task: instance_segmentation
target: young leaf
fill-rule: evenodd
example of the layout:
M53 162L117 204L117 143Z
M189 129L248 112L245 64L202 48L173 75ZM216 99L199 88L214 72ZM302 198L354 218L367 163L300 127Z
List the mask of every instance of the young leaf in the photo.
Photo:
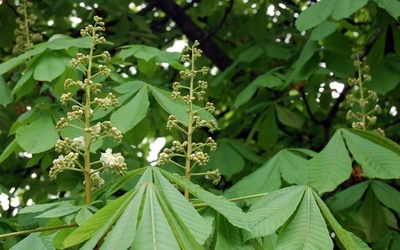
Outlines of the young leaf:
M44 114L36 120L32 122L28 125L18 128L16 134L16 139L18 143L22 148L28 152L33 154L43 152L48 150L54 147L59 136L55 129L54 125L51 118L50 114Z
M373 242L380 239L383 235L384 236L388 229L384 212L379 202L379 201L374 193L371 188L367 192L367 194L361 207L359 212L360 220L361 225L364 232L368 241L369 242Z
M357 162L360 164L365 175L371 178L394 179L400 178L400 155L372 141L363 138L352 132L348 130L343 129L341 130L346 141L347 146Z
M331 208L334 212L335 211L341 210L349 207L354 204L361 199L363 195L367 189L369 185L369 181L365 181L360 183L359 183L339 192L335 194L334 198L331 204Z
M293 186L274 191L269 193L252 204L248 213L247 214L251 231L252 232L243 232L245 241L252 238L262 237L273 234L274 232L286 222L296 209L303 196L306 189L304 186Z
M315 157L308 161L307 166L308 184L314 188L320 193L329 192L333 190L341 183L347 179L350 175L352 171L351 160L344 143L341 135L340 131L336 131L328 143L322 151Z
M145 84L139 91L133 99L123 106L114 112L112 114L110 119L113 126L117 127L120 131L124 133L130 130L146 116L148 107L150 103L149 104L147 88Z
M326 225L325 221L313 196L311 188L307 188L300 204L292 219L285 224L280 231L276 247L277 250L282 249L284 250L289 249L333 249L333 243Z
M391 186L383 182L376 180L375 180L370 183L375 194L379 201L389 208L390 208L398 212L400 212L400 192Z

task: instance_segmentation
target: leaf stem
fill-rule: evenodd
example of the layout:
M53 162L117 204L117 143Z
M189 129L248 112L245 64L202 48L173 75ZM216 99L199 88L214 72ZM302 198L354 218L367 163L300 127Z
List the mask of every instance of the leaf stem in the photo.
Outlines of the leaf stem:
M54 230L67 228L76 227L79 225L76 223L72 223L74 224L63 225L51 227L43 228L39 228L28 230L21 231L4 234L0 235L0 239L1 239L13 236L17 236L22 235L29 234L37 232L41 232Z
M257 194L245 196L229 199L228 200L228 201L233 202L247 199L254 198L262 197L268 194L269 193L261 193ZM200 208L208 206L210 206L206 203L200 203L196 204L193 204L193 207L196 208Z

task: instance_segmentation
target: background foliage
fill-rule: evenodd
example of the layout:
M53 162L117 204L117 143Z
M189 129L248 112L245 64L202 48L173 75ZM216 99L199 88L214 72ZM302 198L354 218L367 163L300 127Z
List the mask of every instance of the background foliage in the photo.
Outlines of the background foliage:
M26 236L17 236L0 239L3 248L23 249L23 244L38 244L39 249L54 249L83 243L89 250L114 225L104 242L104 250L118 242L118 248L147 249L169 242L168 248L197 249L203 247L221 249L333 249L399 249L400 181L399 85L400 79L400 2L396 0L323 0L319 1L287 0L239 0L221 1L209 0L117 1L36 1L28 11L39 17L29 30L43 35L43 41L21 54L13 54L17 13L15 1L2 0L0 6L0 140L0 192L8 196L10 207L3 199L0 221L0 233L76 223L80 226L42 234L36 233L21 241ZM108 42L100 48L110 51L112 72L103 93L114 92L119 100L119 107L93 113L94 120L108 119L125 134L123 143L118 146L107 140L93 148L93 156L110 147L118 149L125 157L129 173L121 178L104 175L106 186L93 195L98 202L91 205L81 203L84 188L80 174L63 173L54 181L50 181L48 171L57 155L53 148L58 137L54 125L67 110L59 101L65 78L80 79L83 74L70 68L69 61L77 52L90 48L90 40L80 37L79 30L92 21L94 15L102 16L106 23L105 35ZM158 137L165 137L167 146L183 135L164 129L170 113L185 119L185 107L170 100L171 84L179 79L178 71L184 69L179 61L180 53L165 51L178 40L198 41L205 55L196 63L209 67L207 100L214 102L219 130L212 134L205 130L197 134L198 139L212 136L218 143L218 150L210 153L210 163L200 170L220 169L222 180L217 186L203 177L192 178L193 183L182 180L166 171L178 172L172 165L161 168L147 168L151 142ZM351 57L355 50L359 51L361 61L370 67L371 80L363 86L378 93L377 101L371 99L369 108L379 105L383 111L368 131L350 128L353 121L345 118L349 110L359 111L359 107L345 98L351 94L357 94L357 87L347 84L349 78L360 77ZM199 200L192 207L170 183L171 179L175 186L188 190ZM218 195L231 199L267 193L265 197L229 202ZM145 240L153 229L160 230L151 242ZM146 211L153 211L158 225L151 224L152 218ZM385 137L371 131L378 128L385 132ZM123 221L129 221L130 227L124 228ZM25 207L33 203L47 205ZM71 130L62 135L74 135Z

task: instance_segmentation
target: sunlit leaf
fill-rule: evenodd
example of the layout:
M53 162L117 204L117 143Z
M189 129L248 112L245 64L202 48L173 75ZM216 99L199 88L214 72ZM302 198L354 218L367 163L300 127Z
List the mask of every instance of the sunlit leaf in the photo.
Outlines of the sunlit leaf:
M329 0L323 0L313 4L300 14L295 23L296 26L298 30L302 31L307 30L316 26L327 19L331 14L335 7L337 1Z

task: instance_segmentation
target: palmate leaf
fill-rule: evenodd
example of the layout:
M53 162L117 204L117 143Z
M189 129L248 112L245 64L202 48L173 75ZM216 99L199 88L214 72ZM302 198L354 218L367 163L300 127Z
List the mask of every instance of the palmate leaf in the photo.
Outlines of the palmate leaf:
M369 242L373 242L378 240L385 235L388 229L387 227L386 218L383 210L381 205L380 205L379 201L374 193L371 188L367 192L367 194L361 207L359 212L360 222L362 226L362 229L364 232L368 241Z
M366 243L350 232L346 231L337 221L334 217L329 209L316 192L313 191L313 195L316 202L325 219L333 230L340 242L346 250L366 250L370 249Z
M312 193L313 192L311 188L306 188L303 198L299 206L292 219L290 220L281 228L276 247L277 250L282 249L284 250L289 249L333 249L333 243L328 230L325 221L315 200Z
M380 145L374 142L364 138L356 134L351 132L351 130L341 129L343 136L350 151L354 157L356 161L360 164L365 175L371 178L394 179L400 178L400 155L387 148Z
M261 237L273 234L276 230L284 224L296 209L303 196L306 189L305 186L292 186L271 192L264 197L257 200L257 202L253 203L247 215L251 232L243 232L244 236L244 241L253 238Z
M78 229L71 234L64 242L64 247L72 246L89 239L80 249L93 249L101 238L108 232L100 249L126 249L130 247L134 249L202 249L202 246L211 233L212 229L211 224L201 217L194 208L173 186L168 180L164 178L157 168L152 167L148 167L134 189L106 206L91 217ZM84 231L85 235L81 236Z
M185 180L173 174L162 169L160 169L161 173L166 177L171 180L183 189L187 189L190 193L222 215L233 225L242 229L249 230L247 218L244 212L234 203L227 200L222 196L217 196L211 193L206 191L199 186Z
M322 151L307 163L308 184L314 188L320 193L328 192L334 190L337 186L348 178L352 172L351 159L348 153L342 138L340 131L336 131L336 132Z

